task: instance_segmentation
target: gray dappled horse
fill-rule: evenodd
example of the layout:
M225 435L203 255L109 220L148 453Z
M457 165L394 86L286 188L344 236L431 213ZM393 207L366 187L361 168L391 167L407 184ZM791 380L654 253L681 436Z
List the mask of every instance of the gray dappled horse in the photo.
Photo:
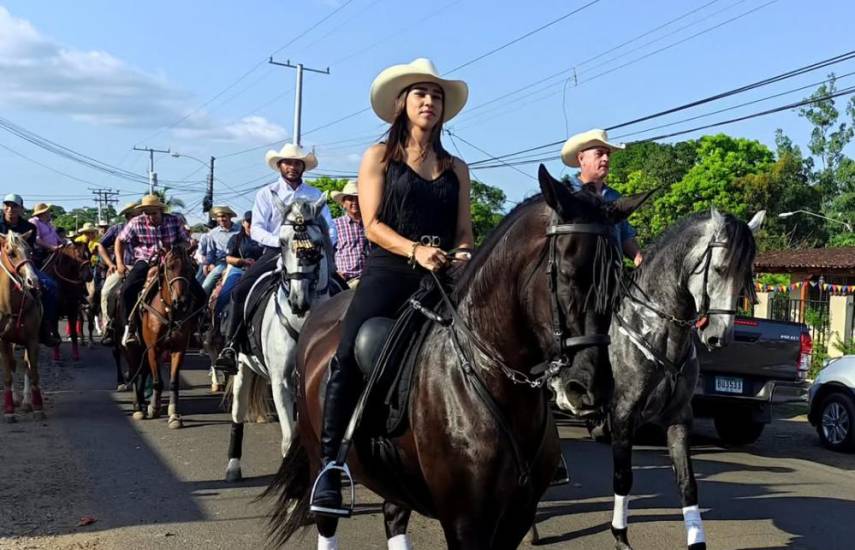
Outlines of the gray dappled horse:
M621 303L612 316L609 354L614 382L614 389L609 409L614 468L614 509L611 527L618 550L630 549L627 534L628 497L632 484L631 454L634 431L642 424L655 423L666 428L668 447L680 494L688 547L692 550L706 549L705 536L698 506L697 488L689 453L688 433L693 419L691 401L698 378L698 362L695 349L695 337L710 350L725 346L731 341L738 302L743 291L753 295L752 266L756 249L753 235L762 223L766 212L760 211L748 224L728 214L721 214L713 208L710 212L691 216L670 229L646 252L645 259L624 288Z
M267 387L271 387L282 433L281 447L283 455L290 445L294 426L295 388L293 378L294 374L296 342L311 307L327 299L332 289L330 278L334 255L327 225L321 213L326 200L325 195L315 202L297 200L288 206L278 200L276 205L282 213L283 222L279 231L282 271L275 271L259 279L250 294L269 281L269 277L279 277L278 286L255 315L263 315L260 326L261 357L241 352L238 358L238 374L230 378L232 425L226 481L240 481L242 477L240 460L242 454L243 422L248 418L253 421L266 410ZM252 318L245 318L248 327Z

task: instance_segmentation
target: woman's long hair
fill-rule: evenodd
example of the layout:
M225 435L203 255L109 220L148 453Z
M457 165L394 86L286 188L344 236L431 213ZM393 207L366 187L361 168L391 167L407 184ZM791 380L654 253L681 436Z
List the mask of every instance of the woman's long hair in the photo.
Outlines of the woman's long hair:
M385 140L386 148L382 161L384 165L388 166L389 161L406 162L406 145L409 138L409 122L406 110L406 100L410 91L416 85L412 85L404 89L397 98L395 108L395 118L388 131ZM428 146L421 161L431 149L436 156L441 173L453 166L453 158L443 146L441 142L442 119L431 130L428 141ZM443 119L445 114L445 104L443 91Z

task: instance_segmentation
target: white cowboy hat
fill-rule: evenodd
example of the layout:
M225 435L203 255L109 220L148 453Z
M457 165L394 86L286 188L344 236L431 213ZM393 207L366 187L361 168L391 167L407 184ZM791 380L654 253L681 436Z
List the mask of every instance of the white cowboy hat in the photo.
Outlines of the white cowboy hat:
M34 207L32 214L33 216L37 216L43 213L49 212L52 205L44 203L37 203Z
M624 144L610 143L608 140L607 131L600 129L593 129L588 131L577 134L569 138L565 143L561 151L561 158L564 164L571 167L579 167L578 154L584 150L596 147L603 147L607 148L612 152L616 150L621 150L625 148Z
M225 214L232 218L236 217L238 215L228 206L215 206L210 209L210 216L213 217L217 216L221 214Z
M438 85L443 89L444 97L443 103L444 107L442 120L447 121L451 119L461 111L468 98L468 85L463 81L442 79L431 60L424 58L418 58L408 64L395 65L384 70L374 79L370 92L370 102L375 113L383 120L390 123L394 122L396 101L402 91L414 84L425 82L431 82Z
M282 160L289 159L303 161L305 165L304 172L308 172L318 166L318 162L314 152L305 152L300 145L292 143L286 143L278 152L274 150L270 150L265 154L265 159L269 167L279 173L278 163Z
M341 204L344 198L350 196L354 197L358 196L358 186L356 180L349 180L346 184L341 191L334 191L330 193L330 197L335 201Z

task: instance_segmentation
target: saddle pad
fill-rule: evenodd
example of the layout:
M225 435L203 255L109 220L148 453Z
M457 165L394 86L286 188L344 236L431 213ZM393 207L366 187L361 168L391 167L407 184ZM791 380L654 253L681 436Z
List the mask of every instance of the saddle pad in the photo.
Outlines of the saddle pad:
M279 272L270 272L264 274L255 282L248 295L243 310L244 320L246 328L248 349L242 350L254 356L260 361L263 359L261 336L262 332L262 324L267 303L270 297L277 289L280 278L275 275Z

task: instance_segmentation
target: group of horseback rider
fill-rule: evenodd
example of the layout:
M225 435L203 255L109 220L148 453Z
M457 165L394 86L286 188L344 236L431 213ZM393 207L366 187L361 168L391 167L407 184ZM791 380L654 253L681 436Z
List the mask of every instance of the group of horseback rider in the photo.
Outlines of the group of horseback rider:
M343 320L341 341L332 360L324 405L321 449L325 465L336 465L341 440L360 394L363 379L354 359L355 336L364 321L372 317L391 317L418 288L427 271L435 272L470 259L474 243L470 209L470 178L467 163L447 152L441 141L442 124L460 112L469 96L465 81L442 79L430 59L419 59L383 70L372 83L370 99L375 114L390 125L385 141L372 146L364 153L357 182L350 182L332 198L341 204L345 214L334 221L326 205L322 212L334 250L337 276L356 292ZM210 213L218 225L200 239L196 256L201 266L197 279L190 281L192 294L204 304L224 274L216 309L221 312L225 345L214 364L225 372L237 373L237 352L246 333L242 306L259 277L276 269L280 251L279 228L283 221L281 207L299 199L317 201L323 193L302 178L319 165L316 155L295 144L286 144L280 151L267 151L266 164L280 176L275 182L259 189L251 212L246 212L239 226L232 222L236 212L225 206L214 207ZM100 259L104 274L101 301L102 321L112 323L108 299L121 284L120 309L128 316L122 339L124 347L136 340L135 308L153 260L165 249L192 242L188 228L180 215L170 214L158 195L148 195L118 212L125 220L108 228L99 241L87 227L86 242ZM563 163L580 171L569 183L576 188L587 187L610 202L620 195L606 184L611 154L623 146L609 142L604 130L592 130L568 138L560 154ZM24 201L17 193L6 195L0 231L21 233L42 261L65 242L51 224L49 205L37 205L29 222L23 218ZM310 508L316 513L343 517L340 474L336 468L323 468L316 483ZM57 283L38 270L44 314L40 337L43 344L54 347L59 341L56 331ZM570 401L580 415L599 409L601 399L593 385L593 373L580 372ZM614 241L637 266L643 260L632 227L624 222L614 227Z

